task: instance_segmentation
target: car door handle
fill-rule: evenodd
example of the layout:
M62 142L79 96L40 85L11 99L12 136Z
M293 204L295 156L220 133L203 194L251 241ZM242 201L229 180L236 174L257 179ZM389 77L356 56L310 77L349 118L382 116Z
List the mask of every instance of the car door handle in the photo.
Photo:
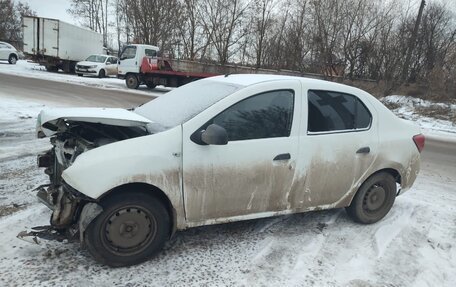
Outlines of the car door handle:
M285 154L280 154L275 157L274 157L273 161L288 160L291 158L290 154L288 153L283 153Z
M359 149L358 149L356 153L359 154L366 154L370 152L370 147L363 147Z

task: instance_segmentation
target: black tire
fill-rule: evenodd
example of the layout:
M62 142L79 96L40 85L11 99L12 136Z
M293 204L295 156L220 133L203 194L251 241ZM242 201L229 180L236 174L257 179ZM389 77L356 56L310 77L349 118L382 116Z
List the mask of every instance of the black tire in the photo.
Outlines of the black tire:
M12 54L11 54L8 59L9 64L16 64L17 60L18 60L16 55Z
M99 72L98 77L101 78L105 78L106 77L106 73L104 69L101 69Z
M82 74L76 74L80 77L82 77L84 75Z
M375 223L385 217L393 205L396 197L396 183L394 178L391 174L384 172L380 172L373 175L366 180L361 186L355 196L350 206L346 208L347 213L354 221L365 224Z
M158 252L169 238L170 230L170 218L166 208L159 200L150 195L136 192L130 192L127 194L115 194L102 201L103 212L92 221L86 230L84 236L84 240L88 250L96 261L109 266L118 267L138 264L150 258Z
M58 67L56 66L46 66L46 70L49 72L58 72Z
M128 74L126 77L126 84L128 88L133 89L137 89L139 86L139 81L138 77L134 74Z
M146 86L150 89L153 89L157 86L152 82L146 82Z

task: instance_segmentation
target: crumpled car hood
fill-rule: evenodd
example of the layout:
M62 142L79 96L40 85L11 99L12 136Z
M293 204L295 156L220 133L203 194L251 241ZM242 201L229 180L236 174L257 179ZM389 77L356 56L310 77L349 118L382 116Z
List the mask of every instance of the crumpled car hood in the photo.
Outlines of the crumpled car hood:
M39 134L41 132L46 136L51 136L57 132L57 125L60 120L64 120L76 122L101 123L102 124L127 127L140 126L144 126L152 121L140 115L125 109L117 108L56 108L52 109L42 110L38 116L37 123L37 134L40 138L44 136Z

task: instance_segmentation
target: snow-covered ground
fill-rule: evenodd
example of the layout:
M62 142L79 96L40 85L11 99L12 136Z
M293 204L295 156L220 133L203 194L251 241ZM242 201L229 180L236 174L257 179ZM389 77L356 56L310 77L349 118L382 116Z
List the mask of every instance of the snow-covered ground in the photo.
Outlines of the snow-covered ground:
M419 124L426 133L436 133L434 132L447 133L456 135L456 104L446 103L437 103L421 99L408 96L392 95L380 99L383 103L392 108L392 111L398 116L408 120L411 120ZM449 120L452 116L455 121Z
M137 266L113 269L98 264L78 244L70 243L46 242L35 245L16 239L16 234L26 228L48 224L50 211L35 199L33 188L47 181L43 171L36 168L36 153L49 148L48 139L34 139L35 117L43 105L0 97L0 286L243 286L454 286L456 279L456 171L439 169L438 165L430 166L425 163L416 183L410 191L398 197L392 210L382 222L371 225L362 225L352 222L343 210L315 212L192 229L178 234L157 257Z
M160 86L153 90L149 90L146 86L141 86L136 90L128 89L125 84L125 81L111 76L111 77L101 79L96 77L87 77L89 76L79 77L76 75L66 74L62 72L47 72L44 66L25 60L19 60L16 65L10 65L5 61L0 61L0 73L20 76L25 77L37 78L54 81L63 82L99 88L107 89L126 90L129 92L153 96L155 97L161 95L153 91L165 92L171 89Z

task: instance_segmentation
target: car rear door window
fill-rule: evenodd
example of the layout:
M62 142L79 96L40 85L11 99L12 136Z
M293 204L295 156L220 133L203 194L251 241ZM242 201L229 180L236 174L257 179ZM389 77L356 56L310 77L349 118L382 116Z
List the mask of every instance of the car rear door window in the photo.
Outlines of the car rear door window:
M227 132L229 141L245 140L266 138L283 137L288 137L291 131L294 103L294 95L293 91L287 90L279 90L264 93L253 96L243 100L233 105L212 119L208 124L214 123L225 128Z
M358 99L357 102L356 111L357 117L356 115L355 128L358 129L362 129L367 128L370 126L371 120L371 115L370 113L364 104Z
M371 115L365 106L356 96L348 94L329 91L312 90L308 92L308 131L313 132L351 131L359 129L364 129L370 127Z

